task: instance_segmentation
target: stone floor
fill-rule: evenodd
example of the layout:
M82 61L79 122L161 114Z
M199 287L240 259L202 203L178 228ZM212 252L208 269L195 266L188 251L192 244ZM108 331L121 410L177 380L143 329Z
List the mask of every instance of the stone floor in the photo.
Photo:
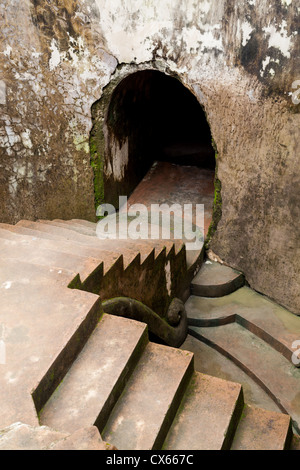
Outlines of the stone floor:
M214 170L200 168L193 166L181 166L166 162L155 162L150 170L129 198L129 204L133 204L144 203L148 208L152 204L179 204L183 206L185 204L204 204L204 235L206 236L212 220L212 213L214 197ZM197 221L193 219L194 223Z

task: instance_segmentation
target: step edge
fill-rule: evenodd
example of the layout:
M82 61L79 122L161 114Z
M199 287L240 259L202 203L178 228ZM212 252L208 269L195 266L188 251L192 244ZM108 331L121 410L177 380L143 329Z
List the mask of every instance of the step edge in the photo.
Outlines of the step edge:
M192 295L211 298L218 297L222 297L230 294L236 291L245 285L245 279L244 274L240 273L233 279L229 281L225 282L221 284L208 284L210 285L197 284L192 281L191 286L191 291Z
M173 397L172 402L165 416L151 450L161 450L166 439L168 433L171 427L184 396L188 386L195 372L194 363L194 356L191 352L191 359L183 375L176 391Z
M106 406L106 412L111 398L111 393L119 387L120 383L120 377L128 380L129 376L125 375L129 372L132 372L128 366L132 366L132 355L134 360L136 355L138 358L149 341L148 338L148 326L145 324L139 335L139 337L136 343L128 354L128 359L123 368L119 376L116 378L112 388L108 393L106 401L103 406ZM48 426L47 419L45 419L43 414L44 408L48 406L48 401L53 400L49 407L55 407L55 395L58 388L63 387L63 383L68 374L72 372L72 365L80 356L85 348L88 344L90 338L96 331L96 329L102 327L101 323L105 318L103 317L109 317L113 320L116 318L107 313L103 313L87 340L62 379L52 393L39 414L40 424ZM93 420L89 423L84 422L80 427L93 426L98 419L102 409L99 411L95 411ZM63 432L74 432L76 430L62 424L60 430ZM62 400L64 401L65 397L68 397L67 392L70 391L70 381L67 390L63 390L59 400L63 396ZM81 415L85 411L80 407ZM71 378L71 380L71 390L73 387ZM103 415L101 415L102 421L103 423ZM133 324L135 322L130 320ZM124 369L126 374L124 375Z
M70 224L64 221L54 220L48 220L40 219L36 221L53 227L57 227L73 231L80 234L92 237L96 237L96 226L93 234L93 228L90 228L82 226ZM80 231L83 230L83 232Z
M242 370L260 386L268 395L274 402L282 412L284 414L291 416L292 421L293 425L299 434L300 427L296 421L292 417L287 408L275 395L265 382L251 369L243 364L238 358L229 352L225 350L222 346L203 336L193 330L189 328L188 331L189 334L199 340L211 347L229 359L234 363Z
M68 372L90 337L102 316L103 316L100 297L94 303L85 317L76 330L68 340L63 348L54 359L51 365L40 380L36 387L31 392L31 394L38 416L41 414L43 408L49 399L53 394ZM82 336L82 341L78 342L78 335Z
M230 449L236 433L242 414L245 405L244 398L243 388L241 384L240 389L240 391L235 404L230 420L228 427L225 433L223 443L221 449L222 450L228 450Z
M289 417L289 422L287 427L282 450L289 450L291 447L293 438L292 423L291 417L289 415L285 415ZM253 408L259 411L266 413L274 414L275 412L270 412L267 410L259 407L255 407L246 403L245 403L243 411L243 415L245 411L245 410L249 409L253 409ZM234 444L234 440L238 437L239 427L246 418L242 415L238 424L234 438L231 444L231 446L230 450L237 450L232 448ZM280 415L280 413L276 412L276 414Z
M148 331L148 327L145 323L145 327L136 345L130 355L123 369L111 391L107 399L95 420L94 424L98 429L101 435L103 433L106 425L113 410L113 409L121 396L141 357L146 347L149 342Z
M244 396L242 384L234 383L239 387L239 391L237 396L233 404L231 414L229 418L228 425L224 434L224 438L221 445L219 450L228 450L234 437L236 429L238 425L244 406ZM232 382L227 380L226 380L215 377L205 373L201 373L195 370L188 384L185 392L182 398L174 418L175 419L179 418L181 413L184 409L185 404L184 402L186 393L192 385L193 378L197 378L197 376L206 377L211 377L212 379L216 379L221 382ZM165 439L164 444L162 448L164 450L169 450L173 451L173 449L166 449L165 446L167 443L168 434ZM198 396L195 393L194 397ZM174 421L173 419L172 426Z
M194 372L194 354L189 351L185 351L189 356L189 360L182 371L180 380L176 390L171 399L171 402L160 422L159 426L157 426L156 434L152 437L146 450L160 450L171 425L176 414L186 387L190 380ZM118 401L116 403L116 407L122 399L124 394L126 394L128 389L127 387L128 383L127 383L121 394ZM168 350L175 350L180 351L181 354L185 354L183 350L165 345L162 346ZM108 439L106 426L109 424L109 418L102 432L104 439ZM146 346L155 346L161 347L162 345L149 341ZM110 442L113 442L113 437L110 437ZM112 413L115 411L112 408ZM140 451L141 449L136 449Z

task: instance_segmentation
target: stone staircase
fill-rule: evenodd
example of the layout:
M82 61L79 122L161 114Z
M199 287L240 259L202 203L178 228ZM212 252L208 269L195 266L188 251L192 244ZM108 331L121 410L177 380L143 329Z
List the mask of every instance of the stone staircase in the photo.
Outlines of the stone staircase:
M291 415L294 429L299 434L300 426L300 373L299 364L293 364L294 345L300 340L300 318L243 284L243 276L238 272L230 268L208 260L203 265L199 272L192 282L191 289L192 294L186 302L186 307L190 335L216 350L232 361L259 385L273 400L282 412Z
M1 340L5 342L6 354L6 363L0 365L4 373L0 375L1 425L5 427L13 422L25 420L28 425L38 424L37 415L58 385L98 322L101 314L101 299L122 295L130 296L135 292L138 299L155 308L155 301L160 303L162 317L171 298L176 295L177 272L188 273L184 245L166 240L159 240L140 243L136 240L99 240L96 236L96 224L75 220L71 221L40 221L36 222L22 221L15 225L0 224L0 286L1 304L0 327ZM21 407L15 403L22 403Z
M147 324L103 313L100 298L108 298L112 292L119 292L118 275L124 280L128 279L126 294L133 291L139 283L153 295L147 274L154 270L159 283L164 279L166 296L172 297L177 288L176 281L170 287L170 278L194 272L195 265L187 266L184 249L165 241L124 243L119 241L100 241L94 235L95 226L87 221L20 221L16 226L0 224L0 279L2 335L6 345L6 364L0 364L0 398L1 402L0 425L3 428L20 421L31 426L43 425L64 435L70 435L95 424L105 440L120 450L167 449L285 449L291 447L292 437L291 417L287 414L267 411L245 405L241 385L195 371L193 353L149 341ZM236 311L226 316L220 312L221 321L228 327ZM298 421L294 409L290 407L294 424ZM200 271L191 288L197 283L204 271ZM193 297L186 302L191 320L189 308ZM118 286L109 291L112 282ZM243 287L225 297L238 293ZM201 326L190 326L196 329L205 327ZM231 280L235 282L236 289L241 283Z
M184 291L188 290L193 271L200 266L203 256L202 250L194 254L193 259L188 258L185 249L184 243L179 240L99 240L96 235L96 224L91 222L79 220L64 221L60 220L34 222L23 220L14 225L0 224L0 255L3 260L16 260L42 266L63 269L70 274L68 286L98 294L102 300L107 299L121 295L136 298L155 310L160 315L164 317L171 298L184 295ZM182 273L186 279L185 284L180 283L177 275L178 271Z
M41 411L39 423L64 433L70 433L93 424L97 426L104 440L113 444L120 450L144 450L151 449L186 450L248 448L255 441L255 448L283 449L289 446L292 435L289 416L248 407L244 403L242 389L240 385L196 372L193 366L193 353L149 342L146 325L135 321L104 314L90 338L59 386ZM268 426L268 434L262 439Z

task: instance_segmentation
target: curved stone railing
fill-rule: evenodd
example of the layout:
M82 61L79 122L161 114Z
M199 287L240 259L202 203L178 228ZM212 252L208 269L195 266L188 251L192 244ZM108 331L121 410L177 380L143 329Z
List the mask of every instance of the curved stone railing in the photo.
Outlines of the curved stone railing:
M117 297L106 301L102 303L104 312L113 315L120 316L147 323L149 331L165 342L168 345L174 347L180 347L186 338L188 329L186 311L183 303L180 299L174 298L169 306L166 319L163 318L158 315L151 309L137 300L126 297Z

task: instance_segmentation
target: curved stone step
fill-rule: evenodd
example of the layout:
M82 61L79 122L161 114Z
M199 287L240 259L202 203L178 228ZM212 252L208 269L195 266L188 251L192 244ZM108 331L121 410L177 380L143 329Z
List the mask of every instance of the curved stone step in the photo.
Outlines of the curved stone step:
M243 287L232 294L219 298L208 298L196 296L190 296L185 305L188 317L188 321L189 325L204 327L223 325L234 322L238 323L242 326L258 336L283 355L287 360L292 361L296 343L300 338L300 318L262 295L257 293L248 287Z
M220 263L207 260L202 266L200 270L191 283L191 294L206 297L221 297L229 294L235 291L244 285L245 279L243 274L227 266L220 264Z
M234 382L242 385L244 398L244 402L255 407L277 412L281 412L281 411L273 400L256 382L231 360L213 348L203 342L188 334L186 341L182 344L181 349L190 351L194 353L195 370L204 374L206 374L228 381Z
M40 423L61 431L71 433L85 426L96 425L101 432L113 407L120 395L126 382L148 341L147 327L144 323L104 314L88 341L59 386L45 405L40 415Z
M278 413L264 410L245 405L242 416L237 429L231 448L231 450L286 450L290 449L293 436L292 431L291 420L288 415Z
M229 449L232 441L235 430L243 409L244 403L242 389L241 385L206 375L196 372L193 376L182 401L179 409L163 446L163 450L214 450Z
M281 410L285 413L291 416L296 431L299 432L300 426L300 369L296 368L280 354L262 340L236 323L226 325L217 327L206 328L194 327L189 327L189 333L196 338L213 347L230 359L249 375L253 379L270 395Z
M300 450L300 436L298 435L294 435L292 441L291 446L291 450Z
M139 450L160 449L164 441L170 425L175 415L186 386L193 372L193 354L188 352L152 343L149 343L146 348L122 395L114 408L102 435L103 439L111 441L119 450Z

